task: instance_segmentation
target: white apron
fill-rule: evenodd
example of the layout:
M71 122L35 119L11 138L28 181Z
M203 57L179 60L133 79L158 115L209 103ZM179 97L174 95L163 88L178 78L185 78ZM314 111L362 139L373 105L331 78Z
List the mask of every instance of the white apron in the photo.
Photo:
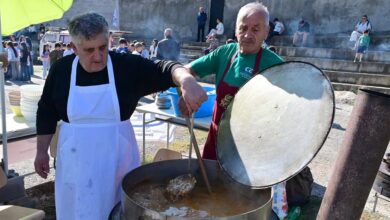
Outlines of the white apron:
M55 198L57 219L62 220L93 220L108 219L110 213L113 208L120 200L121 181L125 174L140 165L138 148L133 128L129 120L121 122L119 107L111 59L108 55L107 65L109 80L108 84L93 86L76 86L76 72L79 59L78 56L73 60L67 110L69 122L61 125L57 155L57 165L55 181Z

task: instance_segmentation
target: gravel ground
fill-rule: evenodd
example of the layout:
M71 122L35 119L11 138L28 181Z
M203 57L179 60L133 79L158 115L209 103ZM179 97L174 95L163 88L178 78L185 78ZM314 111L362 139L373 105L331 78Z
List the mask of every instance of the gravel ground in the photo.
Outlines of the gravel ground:
M335 92L336 96L336 112L333 126L325 143L320 151L314 159L309 165L312 171L314 179L316 184L312 193L314 196L323 197L327 185L332 171L332 167L336 160L337 156L350 115L353 108L353 104L356 95L350 92ZM31 190L44 183L51 183L54 179L54 169L52 169L47 179L43 179L32 173L33 173L33 159L10 165L10 169L14 169L21 175L27 175L24 180L25 182L25 187L30 195L34 195L37 200L52 200L52 198L48 198L48 195L37 196L33 194L38 191ZM175 142L172 144L175 149L185 153L186 149L185 144L188 140L188 132L186 128L181 127L177 127L175 131ZM390 219L390 202L383 200L379 200L377 206L377 213L381 215L380 219ZM151 143L147 142L147 159L150 160L159 148L165 147L165 143ZM372 189L364 209L368 212L372 211L372 209L374 202L374 193ZM205 132L197 132L197 137L199 137L198 144L203 145L205 138ZM43 83L38 76L37 78L32 80L37 83ZM387 151L390 152L390 146L389 144ZM37 72L39 76L39 67L37 67ZM6 87L13 86L18 86L16 85L9 85ZM142 146L140 142L138 146Z

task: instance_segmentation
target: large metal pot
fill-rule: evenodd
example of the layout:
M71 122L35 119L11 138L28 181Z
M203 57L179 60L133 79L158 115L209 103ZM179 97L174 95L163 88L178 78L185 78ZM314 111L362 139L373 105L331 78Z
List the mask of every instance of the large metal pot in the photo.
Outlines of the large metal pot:
M163 215L155 210L151 210L141 206L128 195L134 188L145 181L160 182L167 181L180 175L188 173L188 160L169 160L148 164L140 167L128 173L124 178L122 185L121 219L132 220L147 220L178 219L194 219L196 218L173 217L168 217ZM217 187L222 184L226 184L232 192L236 192L249 198L256 208L248 212L239 214L234 216L209 218L203 218L206 219L217 219L232 220L251 219L255 220L270 219L272 208L272 188L262 189L252 189L237 183L228 177L221 169L217 161L209 160L205 160L205 165L212 187ZM203 184L197 161L194 158L191 163L191 172L196 178L198 182L197 184ZM233 206L242 202L238 199L235 204L230 204Z
M217 219L270 219L272 198L272 191L269 187L290 178L302 170L316 155L325 141L332 125L335 107L333 90L330 82L322 71L314 65L302 62L288 62L276 65L255 76L242 86L226 109L219 125L217 140L217 155L218 161L205 161L206 168L213 189L226 183L229 189L223 194L237 192L250 198L245 204L257 203L248 211L242 211L237 214L213 218ZM129 191L144 181L160 182L169 180L188 172L187 160L174 160L154 163L142 166L128 173L122 183L123 195L121 208L123 219L133 220L138 219L184 219L177 217L167 217L158 212L142 207L128 195ZM191 173L196 176L198 182L203 183L196 160L193 160ZM245 200L238 199L230 202L220 200L228 204L236 205Z

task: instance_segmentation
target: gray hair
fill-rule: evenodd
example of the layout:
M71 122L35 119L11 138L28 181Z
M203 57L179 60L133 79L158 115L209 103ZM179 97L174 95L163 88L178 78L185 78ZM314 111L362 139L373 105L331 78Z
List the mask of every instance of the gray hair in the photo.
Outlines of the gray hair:
M239 23L238 21L242 20L242 19L250 14L258 12L260 12L264 15L265 23L267 26L269 23L269 13L267 7L262 4L263 3L257 2L251 2L253 3L249 3L240 8L240 9L237 16L237 24Z
M165 37L172 36L172 29L170 28L166 28L164 31L164 35Z
M101 15L97 13L93 12L89 12L75 17L69 22L69 32L72 38L72 41L77 44L80 43L80 40L83 39L89 40L92 39L98 35L102 33L107 34L107 40L109 35L108 30L108 24L105 18Z

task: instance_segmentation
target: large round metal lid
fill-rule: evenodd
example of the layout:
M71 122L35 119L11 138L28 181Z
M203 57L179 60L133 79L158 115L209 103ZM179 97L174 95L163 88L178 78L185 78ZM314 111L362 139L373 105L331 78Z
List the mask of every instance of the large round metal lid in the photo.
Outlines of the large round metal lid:
M325 141L332 125L334 114L334 93L330 82L320 69L311 64L302 62L286 62L267 69L261 74L257 75L248 81L238 92L226 110L219 125L217 141L217 151L218 159L222 167L233 179L242 184L255 188L261 188L268 187L292 177L305 167L315 156Z

